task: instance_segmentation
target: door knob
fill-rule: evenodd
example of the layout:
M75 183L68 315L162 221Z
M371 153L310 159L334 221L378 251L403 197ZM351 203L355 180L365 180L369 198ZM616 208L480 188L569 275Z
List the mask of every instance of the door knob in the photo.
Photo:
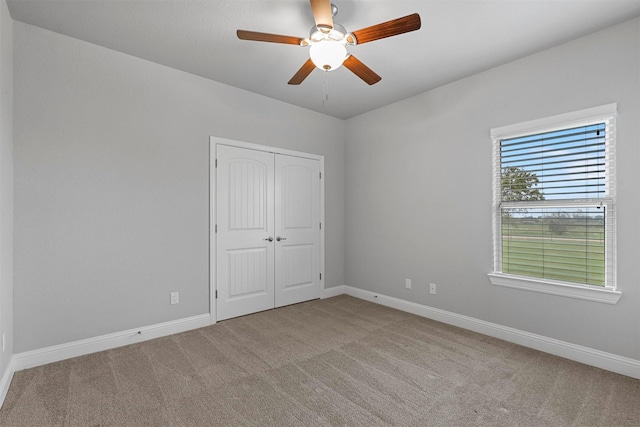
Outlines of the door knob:
M263 240L271 242L274 240L273 237L269 236L271 237L265 238Z
M276 241L286 240L286 238L278 236L276 237Z

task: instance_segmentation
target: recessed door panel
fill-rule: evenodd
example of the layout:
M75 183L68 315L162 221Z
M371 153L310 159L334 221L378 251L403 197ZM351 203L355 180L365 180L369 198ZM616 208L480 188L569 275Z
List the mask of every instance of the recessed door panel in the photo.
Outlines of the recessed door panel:
M314 218L313 211L314 206L313 199L315 193L311 190L314 184L318 184L318 175L313 175L314 171L302 165L295 164L293 165L284 165L280 170L283 196L282 199L282 230L299 229L312 229Z
M235 190L229 192L228 206L229 210L229 230L265 230L267 225L266 199L267 195L267 165L248 159L234 159L229 162L228 169L229 187Z
M267 268L268 252L268 248L252 248L244 249L228 250L226 255L228 262L228 300L240 299L268 293L268 288L267 274L269 274Z
M281 277L282 282L281 286L282 290L287 291L296 288L315 285L313 280L314 244L304 244L300 245L283 245L281 252L282 260L281 264L283 269Z

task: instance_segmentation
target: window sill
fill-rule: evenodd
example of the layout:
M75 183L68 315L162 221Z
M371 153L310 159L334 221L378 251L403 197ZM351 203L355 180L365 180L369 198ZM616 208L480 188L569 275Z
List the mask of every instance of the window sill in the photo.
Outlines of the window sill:
M575 285L539 279L527 278L499 273L489 273L488 276L493 285L519 289L530 291L555 295L609 304L616 304L619 300L622 294L620 291L609 289L596 287Z

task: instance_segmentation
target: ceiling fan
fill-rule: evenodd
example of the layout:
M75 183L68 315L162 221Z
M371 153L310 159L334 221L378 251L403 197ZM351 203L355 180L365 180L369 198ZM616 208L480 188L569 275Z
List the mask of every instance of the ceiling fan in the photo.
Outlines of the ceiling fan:
M310 36L306 38L241 30L237 30L238 39L297 45L309 48L310 57L289 81L289 85L299 85L316 67L325 71L332 71L343 65L368 84L372 85L380 81L381 77L355 57L347 52L346 45L353 46L417 30L421 27L420 15L416 13L351 32L349 32L341 25L334 23L333 18L337 13L337 7L328 0L310 0L316 26L311 27Z

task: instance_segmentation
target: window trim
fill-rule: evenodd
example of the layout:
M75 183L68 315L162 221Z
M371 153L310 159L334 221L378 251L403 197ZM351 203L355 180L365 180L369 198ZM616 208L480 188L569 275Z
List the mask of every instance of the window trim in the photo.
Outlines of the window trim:
M512 275L496 272L487 274L492 285L518 289L585 300L610 304L616 304L622 295L622 292L611 288L605 288L588 285L571 284L563 282L537 278Z
M503 273L501 269L502 258L500 204L498 195L501 191L500 180L496 178L496 168L500 167L499 140L537 133L549 132L575 126L592 124L606 120L610 120L614 127L610 131L615 135L615 119L617 111L617 103L613 103L525 122L491 129L491 135L493 151L492 169L493 183L493 211L492 215L493 229L493 256L494 262L493 271L487 275L492 285L592 301L616 305L622 294L616 287L615 248L616 232L614 220L612 240L609 245L611 253L610 259L612 263L611 283L604 287L582 284L575 284L567 282ZM612 191L606 198L607 204L612 206L615 216L615 183ZM614 168L612 175L615 175L615 164L608 166Z

